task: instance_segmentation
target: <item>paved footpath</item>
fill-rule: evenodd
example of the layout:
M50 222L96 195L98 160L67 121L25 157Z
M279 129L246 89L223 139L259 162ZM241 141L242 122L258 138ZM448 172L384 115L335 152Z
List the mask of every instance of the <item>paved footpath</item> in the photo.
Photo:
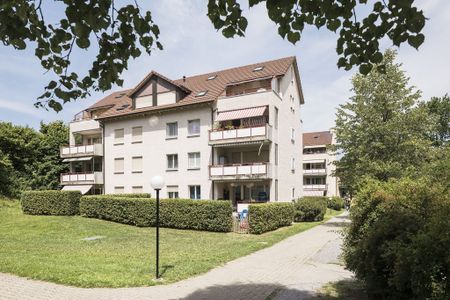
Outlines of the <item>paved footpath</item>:
M161 285L149 287L111 289L107 288L98 288L88 289L71 287L23 278L7 274L0 273L0 299L19 299L23 300L32 299L56 299L60 300L71 299L159 299L267 299L276 300L299 299L307 299L319 288L326 283L352 277L352 273L343 269L337 262L340 251L341 239L340 231L345 222L349 222L345 214L334 218L323 224L279 242L273 246L235 260L199 276L168 285Z

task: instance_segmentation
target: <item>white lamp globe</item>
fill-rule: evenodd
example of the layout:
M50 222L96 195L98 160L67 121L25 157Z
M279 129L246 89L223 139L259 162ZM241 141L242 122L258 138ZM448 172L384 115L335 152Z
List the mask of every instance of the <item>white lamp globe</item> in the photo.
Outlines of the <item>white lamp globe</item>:
M165 184L164 179L162 176L153 176L151 180L151 185L153 189L158 190L162 189L163 188Z

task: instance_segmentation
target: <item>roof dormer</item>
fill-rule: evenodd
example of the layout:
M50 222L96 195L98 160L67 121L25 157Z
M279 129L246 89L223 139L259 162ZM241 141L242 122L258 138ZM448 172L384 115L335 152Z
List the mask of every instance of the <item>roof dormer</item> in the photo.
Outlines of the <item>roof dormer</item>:
M132 105L133 109L137 109L146 107L167 105L168 104L174 104L191 92L190 90L183 86L178 84L164 76L154 71L152 71L133 89L127 94L132 100Z

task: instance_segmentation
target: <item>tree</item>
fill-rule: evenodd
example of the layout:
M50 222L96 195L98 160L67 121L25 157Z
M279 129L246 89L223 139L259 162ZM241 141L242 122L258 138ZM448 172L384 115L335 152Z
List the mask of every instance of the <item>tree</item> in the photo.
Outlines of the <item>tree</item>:
M59 175L66 170L67 166L63 163L59 157L59 147L67 143L68 137L68 126L61 121L58 121L47 124L41 123L40 133L30 127L15 126L10 123L0 122L0 195L11 197L18 197L21 191L31 189L56 189L59 185Z
M388 50L384 56L385 73L382 73L375 68L366 76L358 74L352 78L353 94L349 102L339 106L336 116L336 144L333 148L337 153L344 156L336 163L336 175L352 195L357 190L364 177L371 177L382 181L386 181L391 178L399 178L408 174L412 174L424 164L431 160L429 133L432 129L432 123L425 108L418 105L421 92L408 85L409 79L401 69L401 65L395 62L395 51Z
M429 115L435 120L434 128L432 133L430 137L432 139L434 146L441 146L449 143L450 137L450 98L447 94L442 97L432 97L429 101L421 104L428 110Z
M127 68L129 60L140 56L143 50L149 54L156 48L163 49L158 40L160 32L158 27L153 21L150 11L143 11L135 1L120 8L114 0L94 0L90 1L74 0L54 1L63 9L64 13L56 16L58 22L52 24L44 14L49 9L42 0L4 0L0 5L0 39L4 45L13 47L20 50L30 46L35 48L35 54L45 70L53 72L58 79L50 81L35 105L48 107L60 112L64 103L87 96L91 90L100 91L107 91L115 84L122 86L121 72ZM425 15L414 5L414 0L400 0L376 1L370 13L362 18L355 11L367 10L368 0L326 0L308 1L248 0L249 7L265 2L269 18L277 24L279 34L294 44L299 41L305 25L311 25L321 28L325 26L328 30L340 33L337 40L338 66L348 70L357 65L362 73L367 74L372 68L373 64L378 64L384 59L379 47L379 41L387 36L397 47L406 42L417 49L422 44L425 37L421 32L425 24ZM224 37L244 36L248 23L237 0L208 0L208 16L216 29L221 30ZM82 76L69 70L72 50L77 49L98 49L97 55L87 73Z
M41 122L40 133L39 158L34 162L33 175L30 184L32 189L57 189L60 185L60 174L68 170L68 165L62 162L60 155L60 147L66 144L69 138L69 128L61 121L57 121L47 124Z

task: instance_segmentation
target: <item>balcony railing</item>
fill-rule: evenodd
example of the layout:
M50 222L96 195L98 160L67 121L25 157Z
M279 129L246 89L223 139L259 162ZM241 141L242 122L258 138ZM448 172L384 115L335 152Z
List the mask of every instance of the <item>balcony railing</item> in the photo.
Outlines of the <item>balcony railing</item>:
M271 140L271 127L269 124L256 126L230 129L210 130L209 135L209 140L210 144L217 144L229 142L251 141L264 140Z
M61 183L62 185L79 184L103 184L103 173L101 172L84 172L82 173L62 173L60 177Z
M314 184L310 185L304 184L303 187L304 190L310 190L308 191L315 190L326 190L327 188L327 184Z
M92 145L82 145L64 146L60 147L60 156L63 158L71 157L92 156L103 156L103 145L101 144L94 144Z
M306 175L322 175L327 173L326 169L325 168L323 169L303 169L303 173Z
M225 179L236 179L259 178L269 178L269 171L270 163L252 163L250 164L243 164L221 165L214 165L210 166L210 179L220 178Z

